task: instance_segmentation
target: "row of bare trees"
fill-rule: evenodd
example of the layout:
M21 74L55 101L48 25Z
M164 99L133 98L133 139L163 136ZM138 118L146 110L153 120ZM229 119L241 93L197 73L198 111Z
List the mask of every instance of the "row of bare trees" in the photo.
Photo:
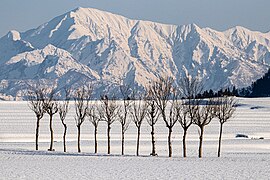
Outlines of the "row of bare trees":
M71 97L73 97L74 101L76 115L75 120L78 133L78 152L81 152L80 143L81 127L87 118L94 127L95 153L98 153L97 138L98 126L100 121L106 122L107 126L107 153L110 154L110 137L111 125L117 120L121 125L121 152L124 156L125 138L125 133L129 127L130 123L133 122L137 129L137 144L136 153L137 157L139 154L141 127L142 123L146 120L151 128L151 138L152 150L150 155L156 156L155 133L155 125L159 119L163 120L168 130L168 156L172 157L172 143L171 139L173 128L178 121L183 129L183 157L187 157L187 152L186 139L189 128L193 125L198 126L199 136L199 157L202 158L202 150L204 131L205 127L215 118L219 120L220 124L220 130L218 148L218 157L220 156L223 126L232 116L235 110L236 101L234 97L225 96L212 99L195 99L196 95L202 91L202 85L197 78L186 77L176 86L174 80L169 77L161 77L150 85L145 93L135 93L129 86L122 84L119 87L122 96L121 101L117 101L114 96L108 94L102 95L99 101L91 101L92 88L83 86L73 92L69 90L65 90L65 101L57 101L55 97L56 95L54 88L45 88L35 87L29 90L28 102L30 109L36 114L36 150L38 150L39 124L45 113L49 114L51 141L48 151L53 151L53 129L52 124L54 115L58 113L62 124L64 128L63 139L64 152L66 152L66 143L67 125L65 121L69 108Z
M49 120L50 138L50 144L49 151L53 151L54 134L53 129L53 116L57 113L59 113L60 119L64 127L64 133L63 137L64 145L64 150L66 153L66 140L67 126L65 122L65 119L67 115L69 107L69 102L70 98L69 97L69 90L66 91L66 96L65 101L56 101L55 98L55 88L40 87L40 85L34 85L36 86L31 86L31 87L28 92L28 105L31 110L35 113L36 117L36 146L36 150L38 150L38 143L39 133L40 121L43 117L46 112L49 116Z

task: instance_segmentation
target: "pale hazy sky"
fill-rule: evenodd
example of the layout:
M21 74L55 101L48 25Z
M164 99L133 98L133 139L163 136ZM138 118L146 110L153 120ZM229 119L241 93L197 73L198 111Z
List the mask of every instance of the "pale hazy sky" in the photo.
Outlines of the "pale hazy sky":
M201 27L210 27L219 30L224 30L237 25L243 26L250 29L265 32L270 31L270 0L94 0L13 0L0 0L0 38L10 30L14 30L23 31L34 28L46 22L55 17L78 7L88 7L100 9L122 15L134 19L140 19L178 25L185 24L195 23Z

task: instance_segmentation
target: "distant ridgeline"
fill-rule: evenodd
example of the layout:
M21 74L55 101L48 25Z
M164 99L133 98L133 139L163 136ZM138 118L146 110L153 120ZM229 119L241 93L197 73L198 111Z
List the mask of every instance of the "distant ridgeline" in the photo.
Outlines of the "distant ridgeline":
M248 97L270 97L270 68L267 73L261 78L252 83L251 86L239 89L234 88L236 87L230 88L222 89L216 92L215 92L211 89L207 91L205 91L201 94L198 95L197 98L206 98L217 97L225 95L231 96Z

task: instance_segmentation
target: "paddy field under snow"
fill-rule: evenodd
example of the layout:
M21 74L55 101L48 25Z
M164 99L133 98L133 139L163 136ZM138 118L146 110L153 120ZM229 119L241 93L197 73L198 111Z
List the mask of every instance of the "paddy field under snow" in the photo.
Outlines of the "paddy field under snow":
M54 123L55 142L54 143L55 152L48 152L49 142L49 123L47 114L41 121L40 138L40 151L35 151L35 118L34 113L29 110L26 102L0 102L0 179L143 179L256 179L270 179L270 98L256 98L252 99L240 98L237 110L234 116L224 127L221 158L216 158L218 141L219 125L218 121L214 119L209 126L206 127L203 145L203 159L197 158L198 150L198 130L196 126L192 126L188 132L187 143L187 152L188 158L182 158L182 130L179 123L174 127L172 139L173 147L173 158L167 158L167 129L161 119L156 126L156 140L158 157L150 157L151 148L150 129L146 121L143 123L141 140L140 157L135 157L136 149L136 129L132 122L126 133L125 150L125 156L121 156L120 126L118 122L113 123L111 134L111 155L106 155L107 146L106 135L106 124L101 121L98 132L98 154L94 154L93 127L87 119L82 126L82 138L81 145L82 153L76 153L77 149L77 131L74 119L75 114L73 105L70 109L67 119L68 128L67 141L67 153L63 153L62 140L62 127L58 115L55 116ZM249 139L237 138L234 137L239 133L249 135ZM261 137L265 139L258 139Z

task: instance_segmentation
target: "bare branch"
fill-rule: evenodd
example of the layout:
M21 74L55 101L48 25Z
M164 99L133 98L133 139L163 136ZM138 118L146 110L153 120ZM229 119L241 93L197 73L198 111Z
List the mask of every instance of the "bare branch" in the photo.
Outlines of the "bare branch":
M172 129L173 127L177 121L177 113L175 107L175 103L178 97L178 94L176 90L173 85L174 81L171 77L165 77L160 77L155 81L152 84L149 88L149 92L151 95L154 101L160 112L161 116L169 131L168 135L168 139L169 157L173 156L172 155L171 138ZM167 116L167 112L169 108L169 116L168 118ZM170 107L168 107L170 101L171 105Z
M136 155L139 156L139 150L140 132L141 126L143 121L146 116L147 112L147 105L148 105L145 100L144 96L140 96L137 101L134 97L132 101L131 114L131 118L137 128L137 146Z
M214 101L212 100L214 99L209 99L206 103L205 105L198 105L200 104L193 106L195 107L194 109L196 113L195 112L195 117L192 122L198 126L200 130L200 134L199 151L199 158L203 157L202 156L202 146L204 130L205 126L207 126L212 120L215 116L216 112L216 106Z
M220 97L216 98L216 117L218 118L220 125L219 143L218 150L218 157L220 157L221 147L221 143L223 128L223 124L229 120L233 115L236 109L236 106L237 102L235 98L236 97L222 96L224 97Z
M224 97L220 97L216 98L217 109L216 110L216 115L219 120L220 123L222 124L228 121L233 115L236 109L236 106L237 102L234 97L226 96L222 96Z
M82 124L85 120L85 118L87 114L89 108L89 104L92 92L92 88L90 87L86 87L84 86L76 90L74 95L75 107L76 114L75 118L76 124L77 127L82 125Z
M92 87L90 86L82 86L82 87L77 89L75 92L74 98L75 102L75 109L76 113L75 120L78 131L78 152L81 152L80 145L80 134L81 126L85 120L87 114L89 110L89 104L92 92Z
M58 111L60 118L61 122L64 127L63 140L64 152L66 152L66 138L67 128L67 124L65 122L66 117L69 109L70 93L71 92L69 88L68 90L66 87L65 92L65 97L64 101L60 102L58 102Z
M36 145L36 150L38 150L38 143L39 131L40 121L43 117L45 112L43 100L44 96L43 95L43 89L38 86L33 87L32 85L28 91L28 107L35 113L36 117L36 137L35 141Z
M101 105L100 105L98 110L100 115L102 118L107 124L107 129L108 147L108 154L110 154L110 135L111 125L114 121L115 122L117 116L119 112L119 106L116 101L114 97L110 98L106 95L102 95L104 96L101 96Z

